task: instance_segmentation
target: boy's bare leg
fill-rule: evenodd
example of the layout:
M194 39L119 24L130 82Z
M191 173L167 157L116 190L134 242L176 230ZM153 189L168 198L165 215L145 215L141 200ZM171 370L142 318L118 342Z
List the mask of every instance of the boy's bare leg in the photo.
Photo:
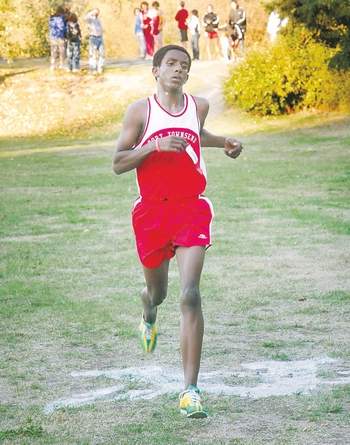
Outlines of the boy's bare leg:
M199 246L187 247L178 247L176 251L176 255L180 273L181 285L181 319L180 336L181 348L184 371L185 389L191 384L196 385L200 366L201 353L204 328L204 324L201 305L201 299L199 289L200 278L203 266L205 254L205 248Z
M166 260L157 268L152 269L144 267L144 274L146 282L146 286L143 290L141 296L142 301L143 305L143 314L145 322L154 323L156 320L157 310L157 306L161 304L166 297L167 293L168 282L168 278L169 260Z

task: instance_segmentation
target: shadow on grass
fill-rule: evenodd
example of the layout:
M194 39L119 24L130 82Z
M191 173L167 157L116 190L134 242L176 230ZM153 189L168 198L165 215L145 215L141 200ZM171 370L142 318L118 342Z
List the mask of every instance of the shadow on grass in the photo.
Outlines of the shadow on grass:
M38 70L36 68L32 68L32 69L23 70L21 71L11 72L1 75L0 76L0 84L4 82L7 78L13 77L17 75L24 74Z

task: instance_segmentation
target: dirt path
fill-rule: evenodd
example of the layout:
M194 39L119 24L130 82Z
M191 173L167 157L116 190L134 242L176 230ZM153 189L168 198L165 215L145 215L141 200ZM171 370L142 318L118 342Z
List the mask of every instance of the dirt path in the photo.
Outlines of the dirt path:
M155 83L152 75L150 62L127 61L123 62L110 62L102 76L95 77L83 72L77 75L64 72L52 74L44 63L31 66L19 66L17 70L3 76L3 80L0 86L0 100L2 104L0 115L3 124L0 129L0 137L8 138L17 137L33 137L45 135L64 134L89 125L93 127L107 121L114 122L118 120L129 102L152 94L155 90ZM227 71L226 65L220 61L211 62L201 61L193 64L188 82L185 87L185 91L206 97L210 100L211 106L208 120L223 111L223 100L221 92L221 85Z

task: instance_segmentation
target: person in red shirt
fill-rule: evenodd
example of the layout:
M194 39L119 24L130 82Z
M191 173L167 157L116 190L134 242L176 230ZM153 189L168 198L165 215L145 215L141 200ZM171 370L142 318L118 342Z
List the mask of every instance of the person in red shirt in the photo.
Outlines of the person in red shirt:
M142 18L142 25L146 46L146 51L147 55L146 58L150 58L153 56L154 50L154 38L152 30L152 19L149 15L149 6L147 1L141 3L140 8L141 6Z
M166 297L168 285L168 275L170 259L175 256L178 263L181 287L181 319L180 338L184 375L184 389L180 394L179 410L189 418L202 418L208 416L202 406L197 382L200 364L204 326L199 286L206 250L211 244L211 225L213 214L211 202L204 194L207 182L205 164L201 147L222 147L227 158L236 159L242 151L242 144L234 138L215 135L203 128L209 109L209 102L204 98L184 93L183 87L189 76L191 58L186 49L178 45L168 45L155 52L152 71L157 84L156 93L147 98L136 101L128 107L117 143L113 161L113 170L118 175L135 169L139 195L132 210L132 220L138 253L143 269L146 285L141 294L143 310L140 326L140 337L144 351L150 353L155 349L157 342L157 329L156 322L158 307Z
M188 11L185 7L185 2L181 0L180 4L180 8L177 12L175 18L175 19L178 23L178 26L180 34L180 41L182 46L186 48L187 48L188 37L187 30L188 29L187 24L187 19L189 15Z
M152 20L152 24L154 40L154 52L155 52L163 46L163 35L164 15L163 13L160 9L160 5L158 1L154 1L152 4L152 8L150 8L149 12L149 16L150 16Z

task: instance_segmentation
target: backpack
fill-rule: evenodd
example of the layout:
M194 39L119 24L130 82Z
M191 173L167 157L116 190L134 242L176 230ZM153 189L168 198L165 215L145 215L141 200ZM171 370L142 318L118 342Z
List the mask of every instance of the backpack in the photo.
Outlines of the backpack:
M51 16L49 22L50 37L54 39L64 39L65 37L66 30L66 26L64 18L62 16L58 15L59 16Z

